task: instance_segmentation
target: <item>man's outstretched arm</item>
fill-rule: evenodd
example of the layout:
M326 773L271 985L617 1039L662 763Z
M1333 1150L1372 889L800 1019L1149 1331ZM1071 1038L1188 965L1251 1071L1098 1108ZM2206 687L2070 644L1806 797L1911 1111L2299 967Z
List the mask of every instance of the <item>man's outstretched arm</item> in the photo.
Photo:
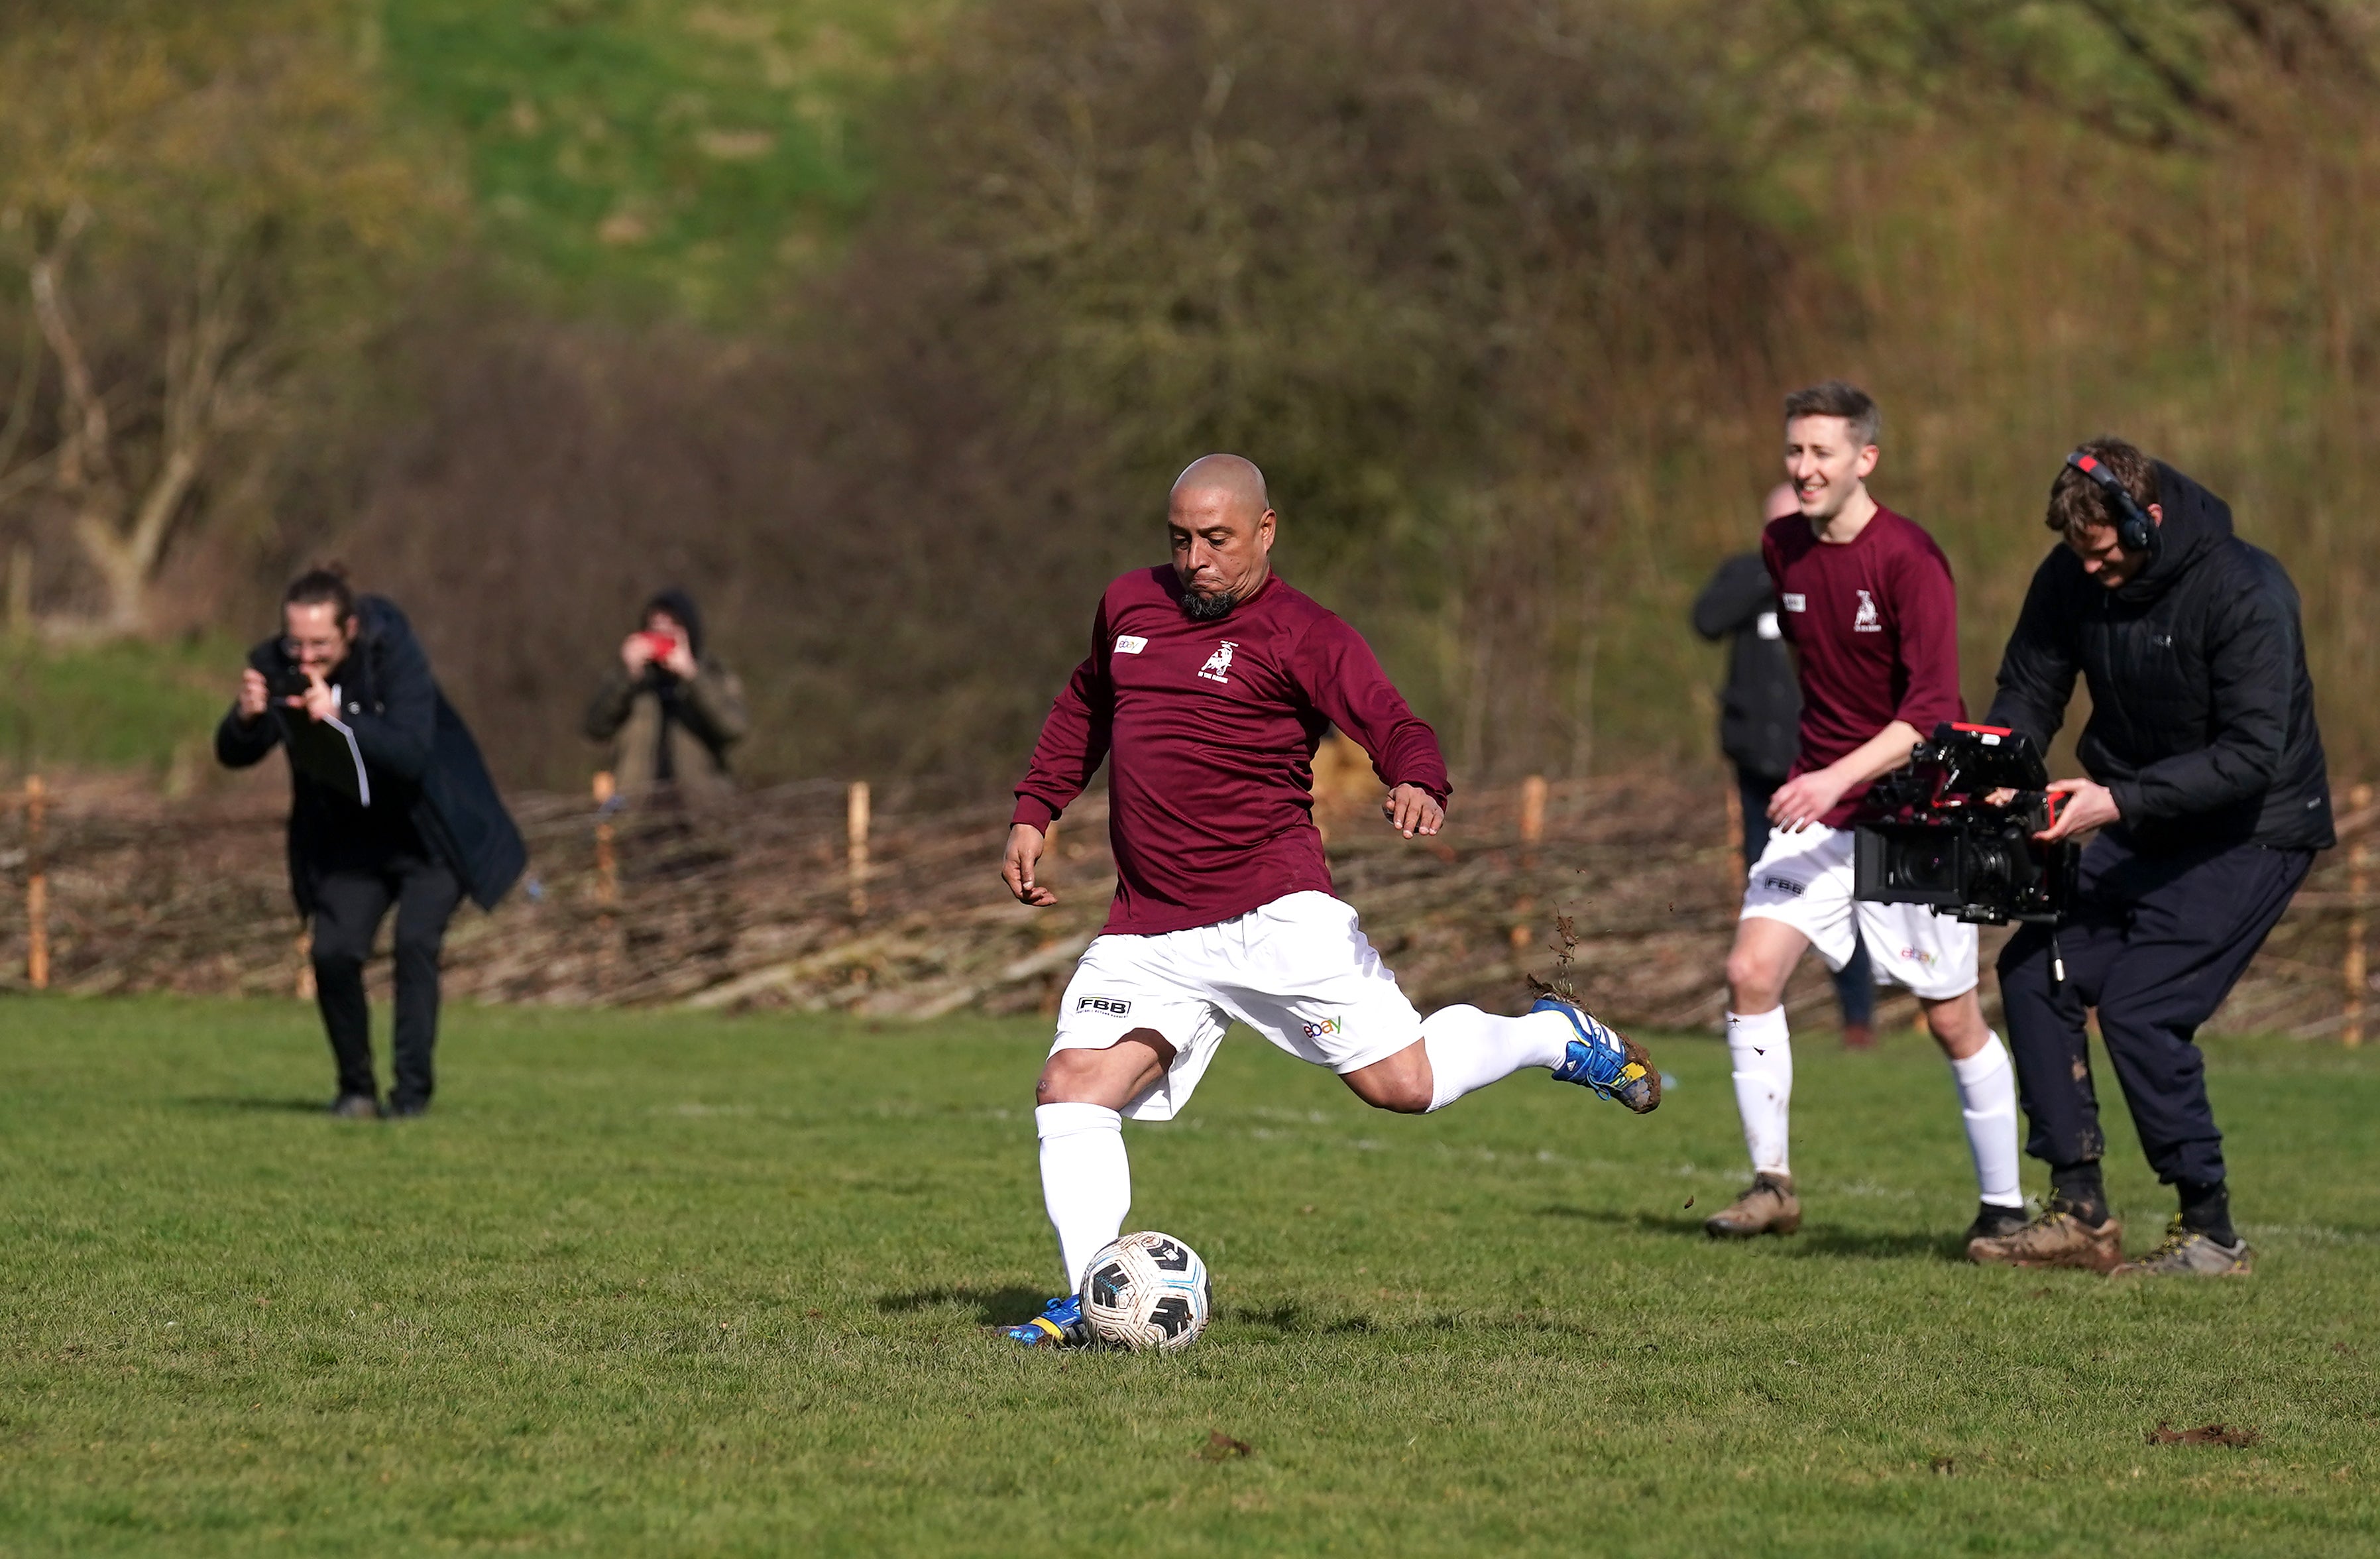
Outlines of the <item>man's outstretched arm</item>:
M1056 904L1055 893L1035 881L1035 871L1050 826L1088 783L1106 758L1111 740L1112 704L1102 652L1107 637L1103 612L1094 625L1094 652L1077 666L1046 718L1026 774L1019 784L1002 867L1003 882L1018 901L1038 907Z
M1331 619L1306 635L1291 659L1291 668L1307 700L1371 757L1376 775L1390 789L1381 808L1391 826L1406 838L1439 833L1451 787L1444 760L1432 727L1413 713L1362 637L1342 622Z

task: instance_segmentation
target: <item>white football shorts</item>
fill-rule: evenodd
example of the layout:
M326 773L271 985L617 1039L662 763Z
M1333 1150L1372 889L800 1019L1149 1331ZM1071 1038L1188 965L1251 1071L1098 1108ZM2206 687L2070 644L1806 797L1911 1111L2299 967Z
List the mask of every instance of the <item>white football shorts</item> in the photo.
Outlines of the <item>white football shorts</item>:
M1166 1076L1122 1113L1136 1120L1169 1120L1184 1108L1233 1018L1246 1024L1285 1052L1343 1075L1385 1059L1421 1039L1421 1017L1359 928L1354 907L1319 891L1300 891L1219 924L1159 934L1102 934L1088 944L1062 997L1052 1052L1108 1048L1136 1029L1155 1029L1176 1049Z
M1854 899L1853 831L1813 824L1795 834L1771 828L1764 853L1749 872L1741 917L1776 919L1804 933L1831 970L1840 971L1854 952L1854 927L1868 947L1878 984L1900 984L1924 999L1941 1000L1965 993L1978 983L1978 933L1975 926L1935 914L1924 905L1869 903Z

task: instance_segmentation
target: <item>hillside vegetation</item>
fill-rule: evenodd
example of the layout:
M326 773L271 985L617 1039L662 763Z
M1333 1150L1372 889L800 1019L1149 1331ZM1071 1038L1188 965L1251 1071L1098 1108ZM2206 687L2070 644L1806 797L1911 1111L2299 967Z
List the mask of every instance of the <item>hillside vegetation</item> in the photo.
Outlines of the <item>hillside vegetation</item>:
M0 25L0 68L30 71L70 28L103 75L119 55L193 98L299 79L257 62L305 58L306 118L334 169L373 147L375 222L305 225L322 181L263 181L249 250L281 258L239 293L240 387L168 524L141 599L151 625L259 631L272 584L298 561L337 554L407 603L452 688L513 778L573 784L595 757L574 734L583 693L643 593L671 579L694 587L757 697L751 774L934 773L1004 786L1112 570L1156 557L1162 488L1189 455L1227 445L1268 468L1284 519L1283 568L1367 631L1468 775L1579 774L1706 759L1716 661L1686 631L1683 608L1712 563L1751 542L1785 389L1832 373L1868 384L1888 414L1879 496L1933 528L1960 572L1968 696L1979 704L2045 531L2041 498L2064 450L2096 432L2121 432L2207 481L2297 577L2336 766L2365 773L2380 752L2374 619L2374 375L2380 371L2374 8L2366 0L2052 0L2013 8L1815 0L1747 7L1701 0L1496 0L1458 12L1412 0L916 3L249 0L204 39L128 0ZM30 546L39 615L85 619L116 599L76 526L84 493L58 478L76 405L26 298L45 256L107 348L123 491L151 492L171 452L187 270L92 181L11 184L0 262L0 382L19 390L0 450L0 537ZM18 169L114 167L138 118L76 132L108 156L55 156L59 110L25 97L0 116ZM225 178L252 164L226 119Z

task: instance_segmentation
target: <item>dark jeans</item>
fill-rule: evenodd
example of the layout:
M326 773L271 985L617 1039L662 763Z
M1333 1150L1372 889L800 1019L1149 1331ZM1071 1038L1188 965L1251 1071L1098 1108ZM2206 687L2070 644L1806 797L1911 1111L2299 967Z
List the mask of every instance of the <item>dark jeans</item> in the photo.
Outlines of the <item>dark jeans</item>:
M1854 950L1844 968L1831 975L1844 1025L1874 1026L1875 989L1873 966L1867 950L1854 925ZM1742 813L1744 860L1747 871L1765 852L1769 827L1765 811L1771 798L1783 782L1781 777L1770 778L1738 768L1737 774Z
M445 929L462 896L456 876L443 864L405 853L373 868L348 867L327 872L316 883L311 952L319 1005L337 1068L340 1093L376 1096L363 970L376 931L393 902L396 907L394 946L395 1019L393 1105L427 1103L433 1089L432 1057L438 1016L440 958Z
M2144 857L2114 834L2103 834L2083 853L2077 909L2054 934L2067 971L2063 984L2053 979L2051 929L2027 924L2004 947L1998 967L2011 1049L2031 1127L2026 1151L2056 1167L2097 1160L2105 1153L2084 1029L2086 1008L2097 1007L2100 1031L2147 1158L2164 1183L2214 1184L2224 1179L2221 1137L2212 1115L2195 1036L2245 969L2312 866L2313 851L2240 847Z

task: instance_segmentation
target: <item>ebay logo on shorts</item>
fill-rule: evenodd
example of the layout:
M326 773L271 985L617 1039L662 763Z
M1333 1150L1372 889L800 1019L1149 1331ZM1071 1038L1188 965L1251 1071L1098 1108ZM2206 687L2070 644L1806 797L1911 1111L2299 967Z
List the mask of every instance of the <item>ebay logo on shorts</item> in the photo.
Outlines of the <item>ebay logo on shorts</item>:
M1307 1023L1302 1026L1305 1038L1313 1039L1343 1033L1343 1018L1332 1017L1318 1023Z

